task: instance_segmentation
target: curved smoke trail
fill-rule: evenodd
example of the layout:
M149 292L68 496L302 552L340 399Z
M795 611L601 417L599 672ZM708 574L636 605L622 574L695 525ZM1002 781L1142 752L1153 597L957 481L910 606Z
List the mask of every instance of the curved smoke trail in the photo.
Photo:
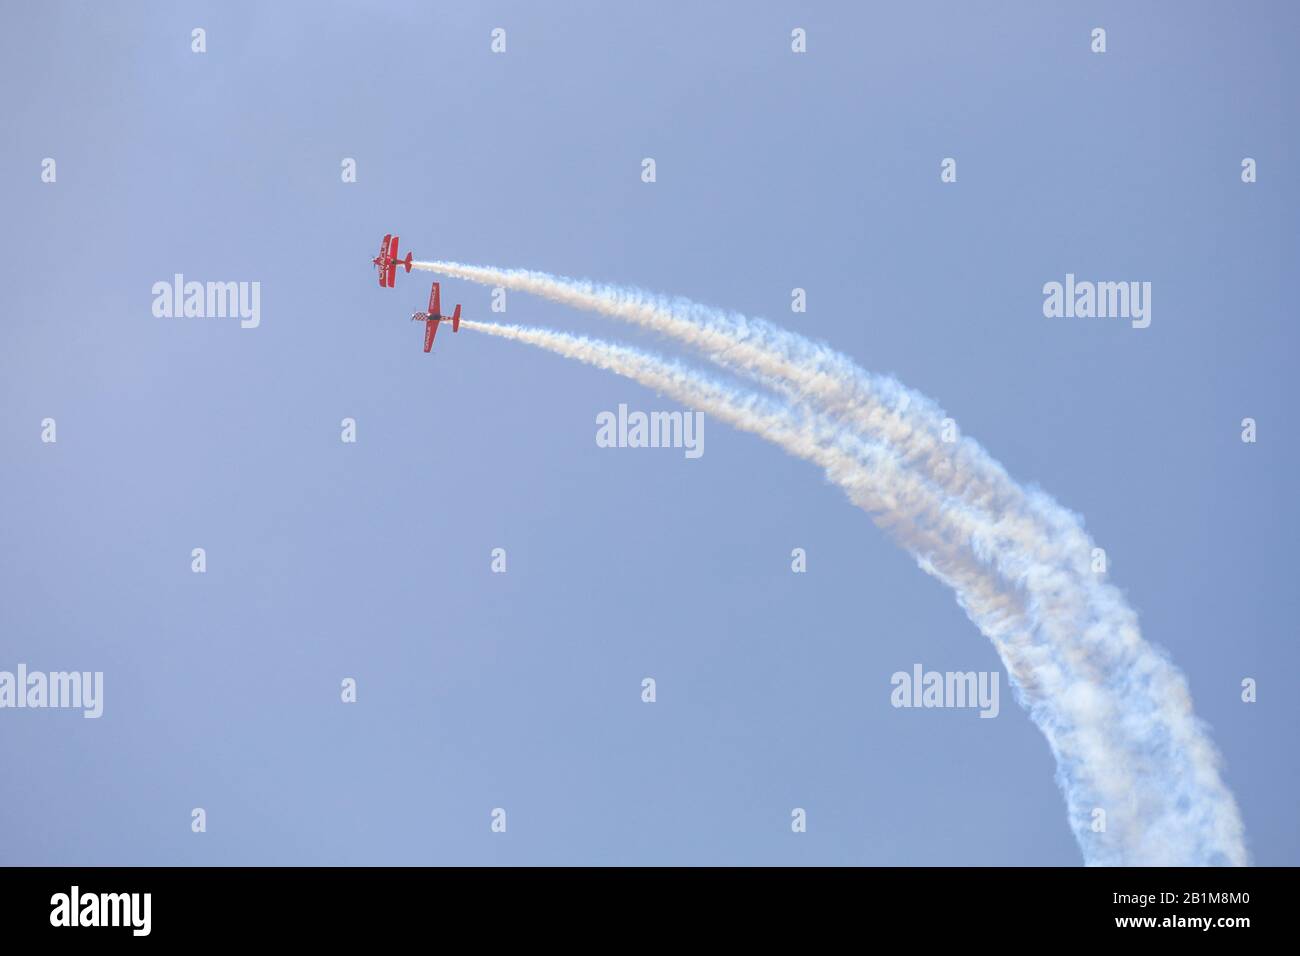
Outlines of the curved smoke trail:
M1092 546L1077 518L1044 495L1025 492L972 440L945 448L935 440L943 424L932 402L891 380L870 376L844 357L777 328L680 300L529 272L441 263L417 263L420 268L530 292L650 327L699 348L721 364L752 375L793 397L823 434L833 418L853 427L859 450L883 442L891 457L922 475L932 514L904 513L897 499L863 497L871 476L835 479L918 557L922 567L954 586L966 611L998 648L1021 700L1052 746L1073 829L1089 863L1245 863L1241 822L1231 795L1219 779L1217 755L1193 713L1183 677L1164 657L1141 639L1134 615L1114 588L1096 579L1087 564ZM587 341L585 354L573 354L575 339L518 329L513 336L589 362L615 347ZM962 515L966 521L946 526L951 537L940 545L918 538L918 520L933 521L934 500L943 516ZM1092 832L1093 808L1108 811L1108 833ZM834 471L830 464L780 441L786 448ZM1003 590L991 589L986 578L993 568ZM682 380L678 380L672 394L682 397ZM625 364L634 352L618 351ZM481 331L503 328L474 324Z
M703 352L717 364L745 375L823 413L843 418L866 436L886 442L948 490L1000 514L1007 533L1016 533L1021 547L1031 547L1042 538L1040 522L1044 502L1021 488L971 439L945 440L944 412L924 394L908 389L892 377L868 374L842 354L766 322L704 306L681 297L667 297L640 290L562 277L534 270L509 269L436 261L413 263L413 267L474 282L522 291L650 329ZM1058 534L1069 530L1049 519ZM1090 556L1091 544L1078 553ZM1052 509L1062 510L1047 498Z

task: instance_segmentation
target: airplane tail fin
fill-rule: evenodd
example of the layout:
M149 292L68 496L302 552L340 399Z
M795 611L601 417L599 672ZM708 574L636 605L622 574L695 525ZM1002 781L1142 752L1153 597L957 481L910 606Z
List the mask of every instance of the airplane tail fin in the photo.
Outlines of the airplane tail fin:
M461 314L461 305L457 303L452 318L453 332L458 332L458 328Z
M404 261L405 269L406 273L410 274L413 263L413 253L409 251Z

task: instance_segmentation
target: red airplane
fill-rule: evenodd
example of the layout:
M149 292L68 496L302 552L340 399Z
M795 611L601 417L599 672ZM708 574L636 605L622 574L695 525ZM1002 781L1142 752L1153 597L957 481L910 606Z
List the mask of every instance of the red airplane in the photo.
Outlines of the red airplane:
M452 322L453 332L458 332L461 310L461 305L457 304L451 316L445 316L440 313L440 287L438 282L433 282L427 312L414 312L411 317L412 321L419 320L426 320L426 328L424 344L424 352L430 352L439 322L448 319Z
M371 261L378 269L380 287L394 288L397 266L405 265L405 270L409 275L413 262L413 254L409 252L404 261L398 257L398 249L399 237L387 233L382 239L379 254Z

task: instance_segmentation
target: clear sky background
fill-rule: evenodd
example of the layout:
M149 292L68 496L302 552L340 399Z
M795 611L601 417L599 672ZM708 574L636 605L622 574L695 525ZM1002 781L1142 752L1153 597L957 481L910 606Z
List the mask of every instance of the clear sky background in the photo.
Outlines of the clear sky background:
M1257 864L1300 863L1295 546L1296 405L1297 9L1292 3L728 4L352 3L56 3L13 6L0 33L3 341L0 360L0 669L103 670L105 713L0 710L0 864L1080 864L1046 742L1006 691L995 721L966 710L893 710L888 699L895 670L998 670L997 656L952 599L811 466L708 420L704 456L595 446L599 411L676 407L634 384L521 346L444 328L432 356L408 316L428 299L427 273L379 289L367 260L389 230L419 257L520 266L643 286L774 319L933 396L1010 471L1085 516L1152 642L1169 649L1223 753ZM1152 282L1153 324L1043 318L1041 288L1065 276ZM189 279L262 282L261 323L153 317L151 285L180 271ZM516 294L493 316L487 288L444 282L444 307L671 349L624 327ZM807 808L808 833L790 833L791 807ZM508 833L489 832L491 808L508 810ZM1094 26L1108 30L1108 53L1088 51ZM958 183L940 184L939 163L957 158ZM808 53L790 53L791 28L807 29ZM808 573L790 573L791 548L807 549ZM359 702L339 702L342 678L358 680ZM339 442L342 418L358 420L358 443ZM1259 680L1258 703L1240 702L1242 678ZM507 29L507 54L489 52L492 28ZM1239 181L1244 156L1258 160L1259 182ZM192 548L207 549L208 573L190 573ZM359 182L340 182L342 158L357 159ZM207 810L208 833L190 832L191 808ZM57 419L58 444L40 443L44 417ZM658 680L658 703L640 702L644 676ZM1245 416L1259 421L1256 445L1239 440ZM508 573L489 570L494 547L508 549ZM57 184L40 182L42 158L57 159ZM793 287L807 289L808 312L790 313ZM208 53L190 52L192 28L206 28ZM645 156L657 159L658 182L640 182Z

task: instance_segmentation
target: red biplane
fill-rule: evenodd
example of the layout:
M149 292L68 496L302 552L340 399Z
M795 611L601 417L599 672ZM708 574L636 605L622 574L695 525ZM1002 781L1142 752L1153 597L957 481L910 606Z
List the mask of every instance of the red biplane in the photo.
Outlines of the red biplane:
M393 288L395 284L395 277L398 266L405 265L405 271L409 274L412 268L413 260L413 254L409 251L404 261L398 257L398 249L399 237L387 233L382 239L379 254L371 262L378 268L379 286Z
M461 305L457 304L451 316L445 316L440 313L440 287L438 282L433 282L427 312L417 312L412 314L411 321L420 320L426 321L426 327L424 345L424 352L429 353L432 347L439 321L450 319L454 333L458 331L461 312Z

